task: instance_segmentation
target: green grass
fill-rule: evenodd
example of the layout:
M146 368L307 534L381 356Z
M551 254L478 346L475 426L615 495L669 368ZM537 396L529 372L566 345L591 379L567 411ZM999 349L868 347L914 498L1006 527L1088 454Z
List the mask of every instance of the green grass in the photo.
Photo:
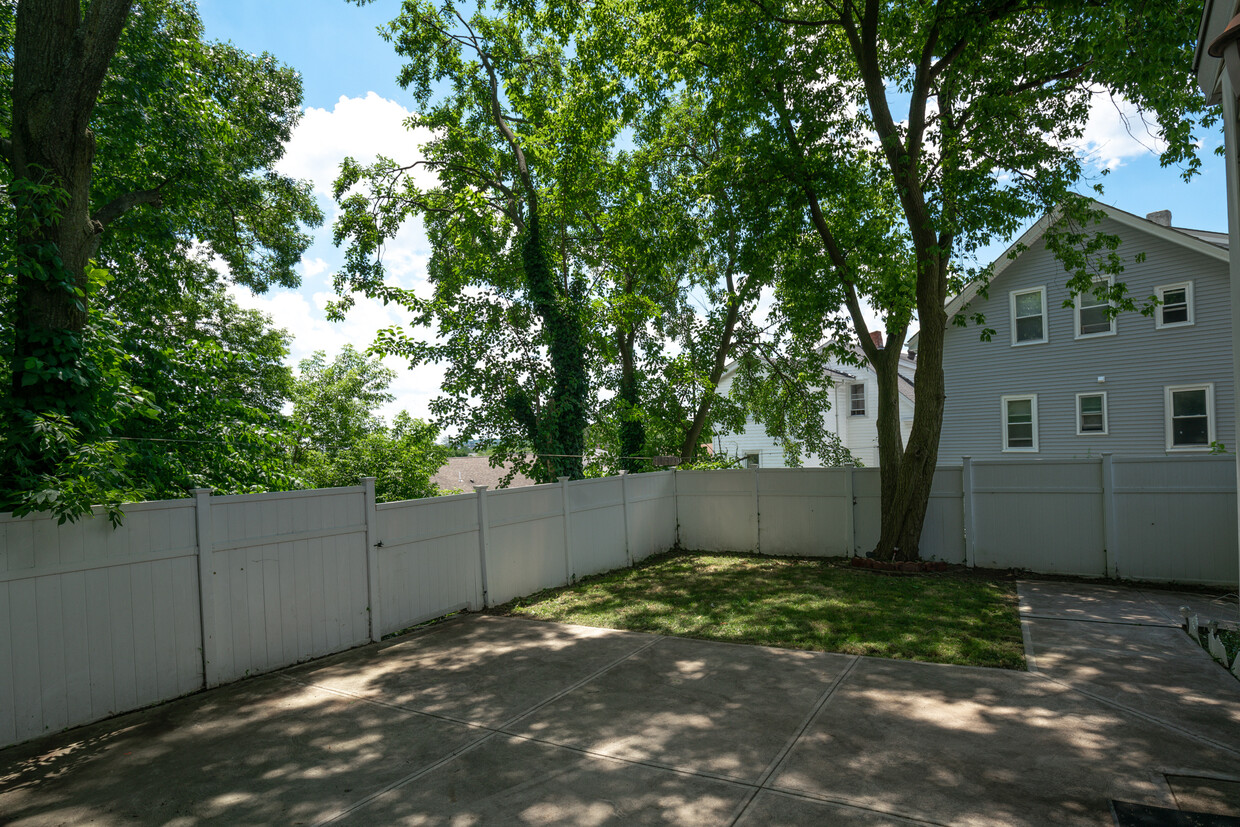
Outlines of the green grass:
M544 591L502 606L497 610L517 616L702 639L953 664L1020 669L1026 666L1013 582L946 575L891 576L848 568L838 561L679 552L654 557L639 566L584 580L574 586Z

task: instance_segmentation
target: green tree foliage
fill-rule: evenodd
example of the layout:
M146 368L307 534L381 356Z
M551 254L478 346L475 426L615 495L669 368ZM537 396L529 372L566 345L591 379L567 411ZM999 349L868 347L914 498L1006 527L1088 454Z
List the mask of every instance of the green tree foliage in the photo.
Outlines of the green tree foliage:
M395 398L387 390L395 374L374 357L366 357L347 344L331 363L321 351L301 362L299 376L294 380L292 421L297 440L294 462L295 470L311 488L354 486L362 476L375 476L377 500L392 501L434 496L439 493L431 478L450 456L448 447L437 443L437 427L400 412L389 429L375 410Z
M129 491L159 490L203 472L188 465L154 471L154 453L116 439L131 429L133 412L170 412L178 388L200 382L200 370L227 369L198 336L187 353L168 358L163 367L189 372L142 390L135 377L158 378L156 348L133 354L121 350L126 333L180 311L179 292L207 293L218 277L208 263L213 254L223 258L235 280L260 290L270 284L295 285L294 267L309 240L299 226L322 221L308 187L271 171L299 114L300 82L295 72L265 55L253 57L227 44L206 43L192 3L172 0L0 0L0 184L9 195L0 204L5 243L0 322L7 387L0 404L4 427L0 456L0 509L50 509L68 519L83 514L91 503L115 503ZM84 451L108 461L79 461ZM185 423L170 423L165 430L181 432ZM145 452L130 470L132 451ZM112 278L91 276L103 267Z
M151 499L176 498L192 488L207 487L221 493L244 493L291 489L303 484L290 469L291 432L282 410L292 391L292 372L286 364L289 340L286 331L271 328L269 318L257 311L241 309L219 286L199 294L188 293L166 298L160 320L126 318L121 320L121 347L131 357L127 372L160 408L156 416L127 418L117 429L127 453L131 495Z
M567 78L562 51L554 41L530 38L508 18L489 18L478 12L467 20L452 3L408 2L387 33L399 54L410 60L398 78L424 109L409 125L434 131L423 161L405 167L385 158L366 169L347 159L335 188L344 212L336 228L337 241L351 242L337 290L401 301L415 309L419 323L438 326L444 341L436 346L408 338L402 331L387 331L376 345L385 352L402 354L413 363L447 360L445 415L461 424L465 438L485 434L524 470L545 481L560 475L579 477L590 404L583 279L554 254L565 220L559 203L575 169L584 169L594 148L617 128L605 112L578 111L555 98L567 84L592 85L590 77ZM423 216L433 249L430 272L436 295L428 302L383 283L381 244L412 216ZM441 186L424 192L409 173L422 165L437 171ZM451 92L436 97L432 83L447 79ZM534 463L518 446L532 446L541 459ZM499 359L482 356L497 340ZM570 143L556 139L564 130L578 138Z
M555 456L539 460L533 454L579 453L566 434L554 448L539 423L556 421L567 388L596 390L573 404L592 414L588 443L608 468L648 469L651 454L695 455L718 427L740 429L750 413L790 445L828 457L839 450L811 402L825 403L821 363L817 342L791 338L787 319L777 313L759 326L751 320L763 289L773 286L793 226L755 184L771 171L737 167L722 146L745 137L704 110L696 97L642 111L639 94L564 48L562 34L543 18L524 19L501 3L494 16L458 17L452 4L409 6L390 31L397 49L411 60L400 80L412 89L425 110L409 124L433 130L418 162L383 159L366 168L346 160L336 190L344 211L335 231L338 243L348 242L347 264L336 284L342 296L354 291L406 305L415 315L414 326L435 331L436 341L395 329L380 332L376 348L417 362L445 363L444 393L432 410L465 438L493 446L493 457L544 481L566 471ZM434 249L428 272L435 292L428 301L384 280L381 247L410 218L422 218ZM748 353L742 369L757 408L719 398L716 389L727 363ZM537 194L539 255L531 257L530 193ZM446 80L450 91L436 98L434 82ZM572 434L585 425L574 406ZM635 149L617 150L631 136Z
M1078 146L1095 99L1120 96L1147 114L1164 146L1162 161L1196 171L1195 134L1204 106L1188 74L1200 8L1187 0L1157 4L943 0L934 3L816 0L621 0L583 5L556 0L551 6L564 28L580 31L576 53L604 75L626 79L655 99L685 90L699 94L716 120L738 121L745 140L735 143L737 168L759 163L778 171L789 212L801 216L801 243L790 250L817 258L821 266L793 266L780 275L780 299L791 316L822 325L842 357L857 347L878 374L883 527L877 553L915 559L937 457L943 406L942 350L946 300L971 277L987 278L972 257L976 251L1052 208L1064 218L1047 241L1064 260L1073 290L1094 290L1090 271L1101 252L1104 266L1119 267L1108 254L1115 242L1091 230L1092 210L1075 192L1087 170ZM916 411L908 446L900 444L897 357L914 317L920 324ZM880 310L889 347L880 349L870 339L862 302Z

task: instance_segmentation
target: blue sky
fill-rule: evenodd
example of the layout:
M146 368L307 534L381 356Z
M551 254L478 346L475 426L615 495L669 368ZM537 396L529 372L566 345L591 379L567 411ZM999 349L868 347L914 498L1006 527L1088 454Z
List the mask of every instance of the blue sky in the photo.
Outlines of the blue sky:
M404 130L401 121L411 113L414 101L394 81L403 63L375 30L399 13L400 0L380 0L360 7L345 0L198 0L208 39L228 40L251 52L266 51L302 72L306 112L281 165L282 172L313 180L328 219L302 261L302 286L296 291L274 291L257 297L240 288L235 293L242 304L264 310L294 335L292 359L297 360L320 348L334 354L346 341L365 349L379 328L406 321L398 310L362 301L344 323L327 323L322 309L334 295L330 277L343 258L331 242L331 225L335 209L328 192L339 161L348 153L364 161L379 153L405 161L416 154L419 137ZM1096 171L1107 167L1105 202L1138 215L1169 208L1176 226L1227 232L1223 162L1212 150L1222 142L1221 128L1203 138L1203 173L1186 185L1176 169L1161 169L1139 122L1130 130L1111 102L1100 100L1086 136ZM396 360L388 361L399 376L392 389L398 398L385 412L406 409L415 416L427 416L427 403L437 394L441 371L431 366L412 371ZM392 278L414 289L423 284L429 249L419 227L413 225L386 249ZM996 244L989 257L999 256L1006 244Z

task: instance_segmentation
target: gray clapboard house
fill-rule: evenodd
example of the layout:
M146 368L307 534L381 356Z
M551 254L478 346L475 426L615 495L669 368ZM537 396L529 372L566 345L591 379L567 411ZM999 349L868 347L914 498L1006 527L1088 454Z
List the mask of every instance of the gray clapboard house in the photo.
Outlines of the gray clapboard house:
M985 298L973 284L948 304L949 317L958 312L981 313L994 334L990 341L980 341L978 325L948 327L944 352L946 402L939 452L940 464L959 465L965 455L978 459L1021 458L1085 459L1103 454L1151 456L1208 453L1221 445L1229 452L1236 452L1235 413L1227 239L1224 233L1173 228L1169 212L1151 213L1146 219L1099 203L1107 216L1100 228L1123 239L1118 252L1126 262L1121 278L1138 302L1155 295L1163 302L1152 317L1129 311L1108 320L1105 307L1092 295L1076 298L1075 307L1066 307L1068 273L1045 245L1043 235L1053 219L1045 216L1017 241L1026 249L1013 259L999 258Z

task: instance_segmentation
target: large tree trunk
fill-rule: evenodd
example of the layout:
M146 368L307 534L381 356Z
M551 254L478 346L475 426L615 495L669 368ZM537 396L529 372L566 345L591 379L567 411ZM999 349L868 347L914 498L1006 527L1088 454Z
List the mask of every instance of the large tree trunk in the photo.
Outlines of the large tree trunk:
M17 7L14 57L11 143L6 148L13 181L10 193L15 205L18 228L16 236L14 331L15 341L11 391L15 409L30 414L62 413L84 426L91 387L80 371L88 300L87 265L97 246L100 225L91 219L90 204L94 139L88 125L110 61L134 0L91 0L83 15L80 0L20 0Z
M878 358L870 361L876 375L878 390L878 406L876 420L880 472L881 504L882 511L885 515L894 500L900 465L903 459L904 450L900 419L898 362L901 335L893 335L886 349L881 350Z
M884 432L880 431L880 454L882 458L883 492L881 537L874 554L883 559L916 560L919 556L919 545L937 462L939 441L945 400L943 366L943 348L946 317L942 302L943 280L941 273L936 277L924 277L918 281L918 311L920 323L918 362L914 382L916 400L913 424L908 443L898 461L890 468L883 447ZM899 439L897 413L895 439ZM891 405L898 412L898 399Z

